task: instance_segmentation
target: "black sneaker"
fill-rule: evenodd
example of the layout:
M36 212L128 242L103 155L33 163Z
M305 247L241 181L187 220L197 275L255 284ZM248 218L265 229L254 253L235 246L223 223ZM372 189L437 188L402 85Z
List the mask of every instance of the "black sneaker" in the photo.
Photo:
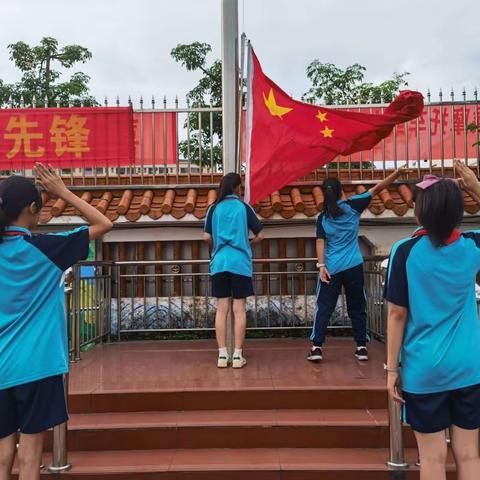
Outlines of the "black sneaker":
M360 361L368 361L369 357L368 356L368 351L366 347L364 346L360 346L362 347L357 347L355 354L355 357Z
M322 348L316 346L311 349L307 357L307 360L314 362L318 362L322 360L323 359Z

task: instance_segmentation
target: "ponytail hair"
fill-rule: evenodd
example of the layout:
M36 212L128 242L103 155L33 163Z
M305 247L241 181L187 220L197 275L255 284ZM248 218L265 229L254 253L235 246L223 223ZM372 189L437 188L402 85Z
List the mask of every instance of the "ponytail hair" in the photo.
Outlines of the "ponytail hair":
M24 209L35 202L38 212L42 207L42 200L40 191L33 183L26 178L21 176L12 176L0 183L0 243L2 243L6 228L14 222L20 215Z
M448 178L443 178L424 190L418 187L414 189L413 199L415 203L414 213L417 218L419 223L426 231L433 245L437 248L446 245L448 239L452 233L462 222L464 211L464 200L463 195L457 183Z
M338 203L342 196L342 185L338 178L334 177L330 177L325 179L322 185L322 190L324 197L324 206L323 213L327 216L333 218L337 218L344 214L344 212Z
M229 195L234 194L236 188L241 185L241 178L239 174L235 173L228 173L223 177L221 181L218 189L218 193L216 203L220 203L223 200Z

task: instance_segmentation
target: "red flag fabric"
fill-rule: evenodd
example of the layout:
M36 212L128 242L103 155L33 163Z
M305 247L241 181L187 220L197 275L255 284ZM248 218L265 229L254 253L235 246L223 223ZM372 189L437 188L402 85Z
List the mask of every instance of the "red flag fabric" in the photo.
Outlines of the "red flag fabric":
M382 139L388 136L396 124L411 120L420 115L423 109L423 96L418 92L403 90L382 114L361 113L322 107L295 101L262 72L261 66L252 48L249 48L249 68L247 82L248 95L247 108L247 166L245 199L252 204L293 181L332 161L338 155L349 155L359 151L371 149Z

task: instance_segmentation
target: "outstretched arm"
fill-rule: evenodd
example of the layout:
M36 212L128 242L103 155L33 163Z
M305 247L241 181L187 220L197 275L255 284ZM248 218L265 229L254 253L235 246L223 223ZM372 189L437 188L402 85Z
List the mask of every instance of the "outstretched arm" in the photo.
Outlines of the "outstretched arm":
M383 190L389 187L396 180L400 177L403 172L404 168L404 166L402 166L394 171L394 172L387 177L369 190L372 196L372 197L378 194Z
M42 163L37 163L35 169L39 183L49 193L60 198L78 210L85 218L89 224L89 236L90 240L97 239L110 231L113 227L112 222L94 207L77 196L65 186L62 179L55 172L51 167L45 167Z

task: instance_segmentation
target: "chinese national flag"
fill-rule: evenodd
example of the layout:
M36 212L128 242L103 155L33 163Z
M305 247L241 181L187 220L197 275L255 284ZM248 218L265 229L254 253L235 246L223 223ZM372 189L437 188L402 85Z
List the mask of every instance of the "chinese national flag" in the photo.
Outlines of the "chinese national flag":
M420 115L423 109L423 96L418 92L403 90L382 114L361 113L315 106L294 100L265 75L255 54L250 47L249 56L247 117L247 169L245 198L252 204L293 181L332 161L338 155L349 155L359 151L371 149L382 139L388 136L396 124L411 120Z

